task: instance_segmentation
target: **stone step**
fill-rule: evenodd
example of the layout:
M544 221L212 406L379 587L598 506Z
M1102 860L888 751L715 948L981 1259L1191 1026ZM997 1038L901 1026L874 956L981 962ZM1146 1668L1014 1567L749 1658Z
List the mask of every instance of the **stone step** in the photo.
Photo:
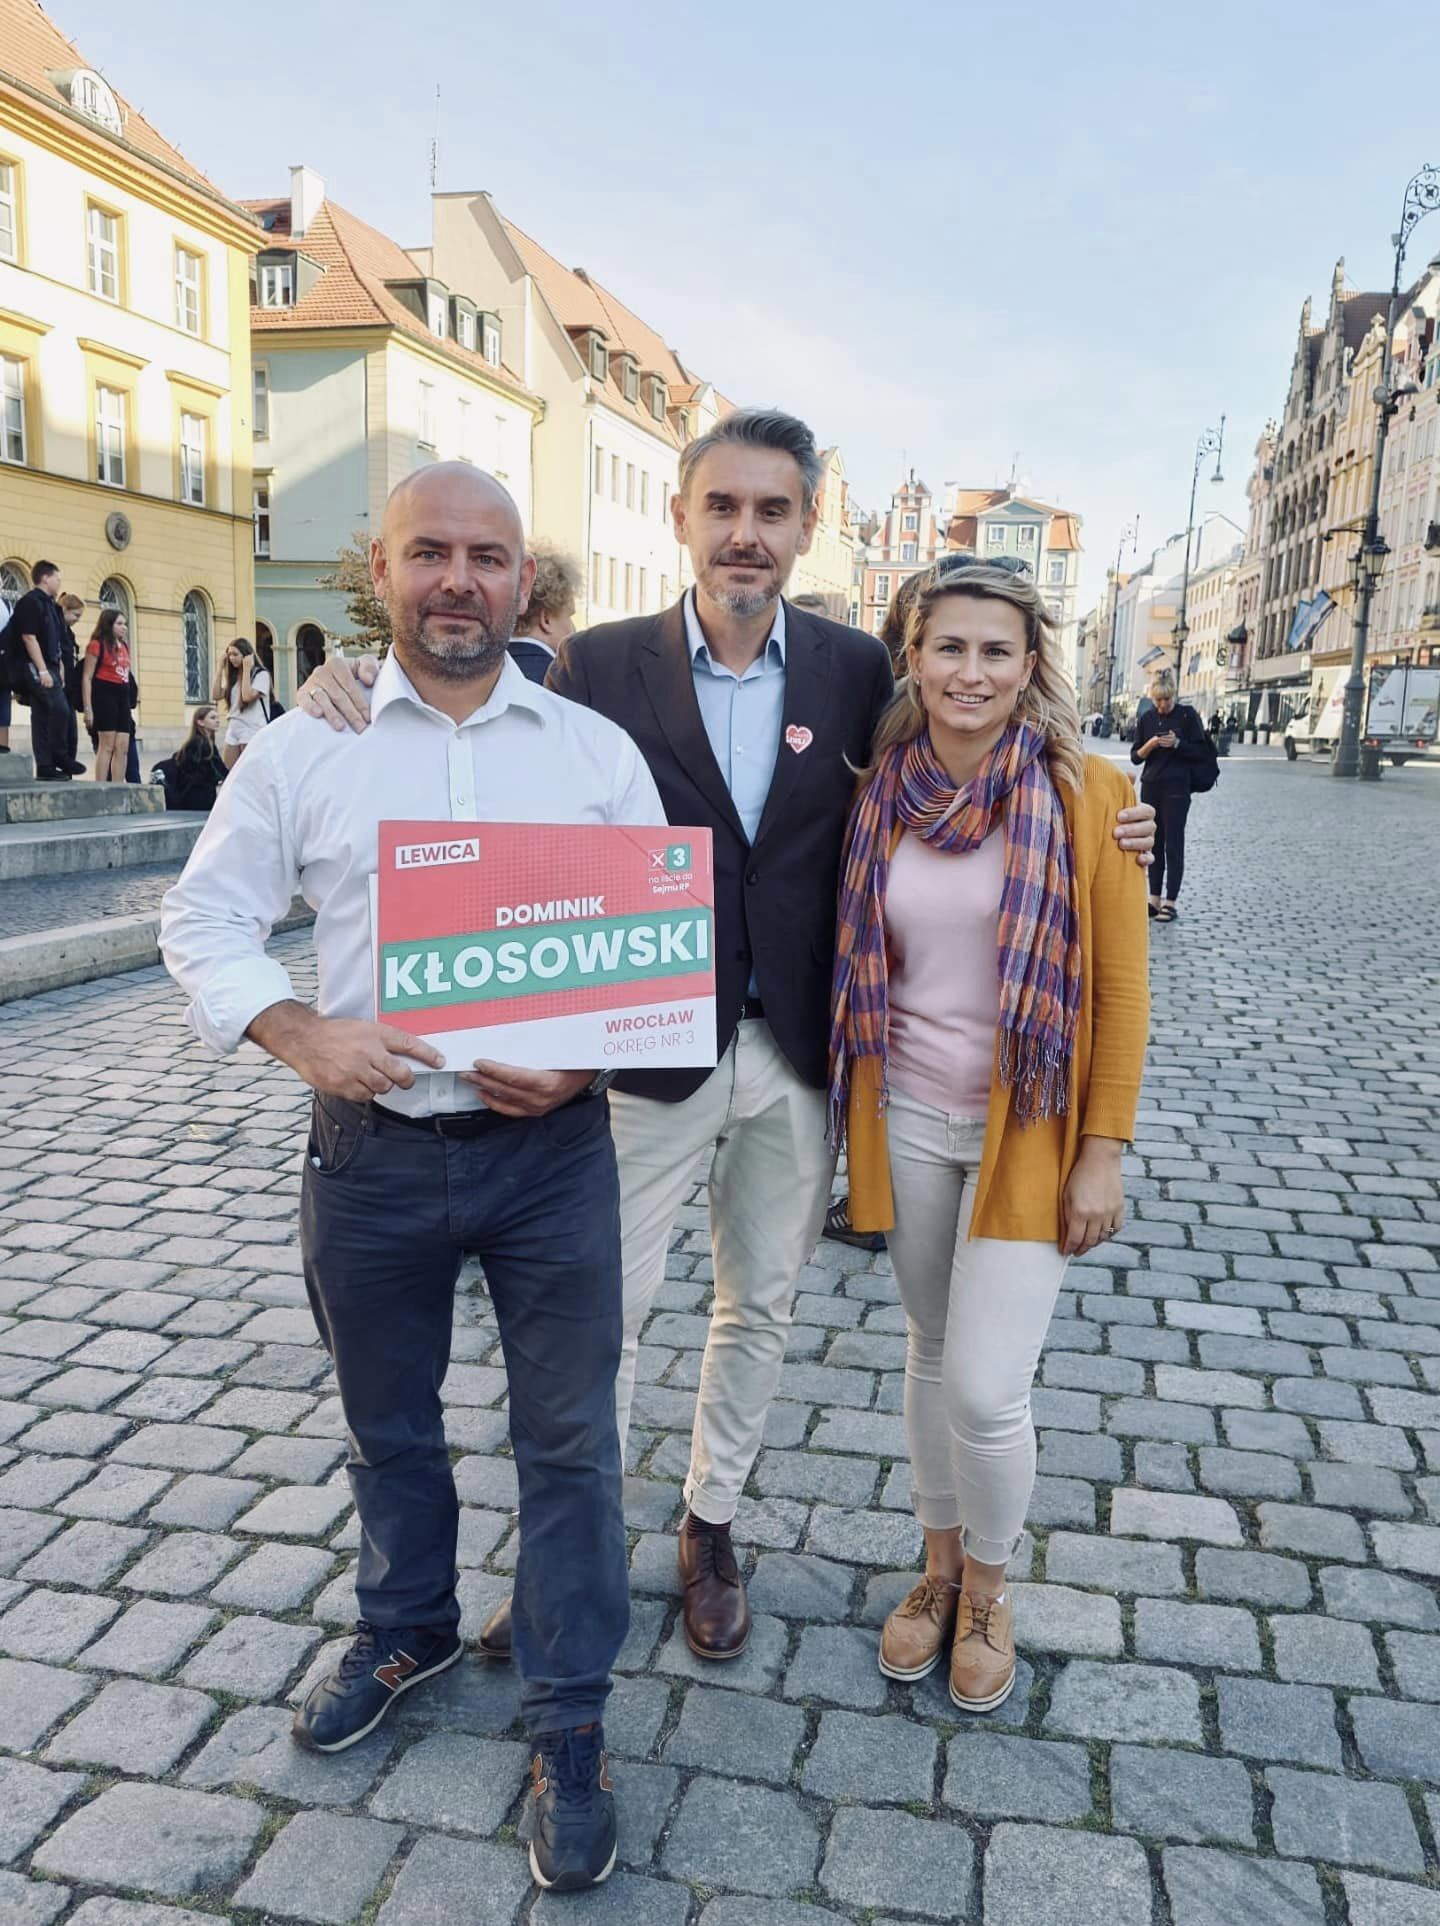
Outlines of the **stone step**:
M166 813L163 790L160 785L107 783L78 779L68 783L29 783L0 785L0 823L38 823L103 818L152 816Z
M161 960L158 948L159 907L148 911L0 938L0 1005L14 1000L158 964ZM313 912L299 896L292 903L290 912L275 925L275 935L313 924Z
M207 819L203 813L171 812L153 815L0 824L0 882L44 876L78 875L134 865L166 863L183 864ZM77 891L76 909L84 912L83 891Z

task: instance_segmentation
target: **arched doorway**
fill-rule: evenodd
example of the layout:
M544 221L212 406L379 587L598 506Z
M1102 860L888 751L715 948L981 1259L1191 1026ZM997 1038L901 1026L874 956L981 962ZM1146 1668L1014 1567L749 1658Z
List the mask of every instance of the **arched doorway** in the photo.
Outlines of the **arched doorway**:
M326 660L325 636L323 630L313 623L302 623L296 632L296 654L297 686Z
M267 623L257 620L255 627L255 649L258 660L272 678L272 688L275 680L274 641L274 632Z
M202 592L195 590L186 594L182 607L183 662L184 672L184 701L188 704L204 703L210 699L211 660L211 622L209 606Z

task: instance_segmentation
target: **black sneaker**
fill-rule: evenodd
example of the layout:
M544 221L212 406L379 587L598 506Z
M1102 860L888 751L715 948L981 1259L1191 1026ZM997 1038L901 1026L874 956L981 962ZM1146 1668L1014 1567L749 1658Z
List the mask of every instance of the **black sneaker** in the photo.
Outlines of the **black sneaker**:
M355 1638L336 1671L314 1686L296 1714L292 1730L294 1738L308 1749L328 1753L341 1751L360 1741L378 1726L401 1694L455 1664L464 1653L455 1627L386 1630L359 1619Z
M887 1248L885 1233L859 1231L853 1228L849 1215L849 1196L835 1201L827 1210L822 1233L825 1238L873 1253L883 1252Z
M608 1775L603 1729L598 1722L585 1731L565 1731L540 1736L532 1762L532 1794L536 1804L534 1833L528 1854L533 1878L545 1890L574 1891L604 1882L616 1864L617 1829L612 1785Z

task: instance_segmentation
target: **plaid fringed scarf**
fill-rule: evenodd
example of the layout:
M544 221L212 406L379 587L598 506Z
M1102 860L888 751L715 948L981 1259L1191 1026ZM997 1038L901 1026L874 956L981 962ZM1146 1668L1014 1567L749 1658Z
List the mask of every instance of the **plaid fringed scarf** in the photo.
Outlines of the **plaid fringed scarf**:
M851 1062L865 1055L881 1059L881 1106L889 1099L886 1076L888 997L884 910L890 856L897 824L944 852L970 852L1003 822L1004 872L1000 906L998 960L1000 995L999 1072L1022 1123L1066 1112L1080 992L1080 951L1072 856L1061 804L1045 765L1043 734L1024 722L1009 726L968 788L958 791L933 751L927 732L886 752L852 811L842 868L833 984L828 1127L833 1145L842 1143Z

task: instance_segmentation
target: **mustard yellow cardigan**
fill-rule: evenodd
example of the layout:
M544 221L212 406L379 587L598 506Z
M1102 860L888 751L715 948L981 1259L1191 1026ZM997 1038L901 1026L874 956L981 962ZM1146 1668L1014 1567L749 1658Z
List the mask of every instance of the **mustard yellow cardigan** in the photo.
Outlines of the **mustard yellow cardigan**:
M1128 776L1100 756L1086 756L1086 780L1079 795L1063 787L1060 794L1071 837L1076 871L1082 975L1069 1108L1065 1114L1021 1127L996 1070L992 1084L970 1236L1019 1241L1059 1241L1063 1192L1085 1134L1128 1140L1133 1134L1148 1032L1148 922L1144 872L1112 837L1116 813L1135 800ZM894 1224L886 1118L878 1106L879 1059L863 1056L853 1066L846 1114L851 1222L859 1230L889 1230Z

